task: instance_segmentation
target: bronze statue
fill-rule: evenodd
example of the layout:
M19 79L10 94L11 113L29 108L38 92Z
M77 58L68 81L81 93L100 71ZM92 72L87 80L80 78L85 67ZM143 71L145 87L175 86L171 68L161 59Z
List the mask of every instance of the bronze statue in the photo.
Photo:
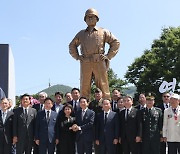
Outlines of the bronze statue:
M98 12L95 9L91 8L85 12L84 20L88 26L86 29L82 30L78 33L76 35L69 45L69 51L72 57L76 59L76 60L80 60L81 68L80 82L81 96L83 96L89 98L91 91L91 87L92 79L94 79L96 86L96 87L101 89L103 94L103 98L107 98L110 99L110 94L109 90L108 77L107 73L109 66L109 61L117 54L120 44L120 43L111 32L105 29L97 27L96 24L99 20ZM107 54L105 54L105 43L108 43L110 47ZM81 54L78 51L78 47L80 44Z

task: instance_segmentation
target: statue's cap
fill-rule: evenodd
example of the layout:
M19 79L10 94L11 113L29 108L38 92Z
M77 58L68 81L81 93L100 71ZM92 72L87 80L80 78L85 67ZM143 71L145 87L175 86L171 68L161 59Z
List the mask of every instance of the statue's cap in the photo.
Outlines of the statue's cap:
M96 16L98 21L99 21L99 16L97 10L94 9L94 8L90 8L85 12L84 21L86 21L86 16L91 15L95 15Z

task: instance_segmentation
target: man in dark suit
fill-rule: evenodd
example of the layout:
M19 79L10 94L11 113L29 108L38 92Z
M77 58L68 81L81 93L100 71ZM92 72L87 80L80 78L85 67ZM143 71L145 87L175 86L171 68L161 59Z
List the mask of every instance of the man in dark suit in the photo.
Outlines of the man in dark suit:
M125 108L123 100L123 97L119 97L121 98L118 98L117 103L117 109L113 112L115 112L119 115L121 111L123 111ZM123 152L122 145L119 141L116 147L116 153L119 154L123 154Z
M38 99L40 103L41 104L34 104L33 107L34 108L38 111L36 112L43 110L44 108L44 101L47 97L48 96L47 93L43 92L40 92L38 97L40 98Z
M26 94L25 94L21 96L21 103L22 107L20 107L14 110L13 128L13 144L16 144L16 153L19 154L23 154L25 151L25 154L31 154L34 138L35 120L37 112L34 108L29 107L30 103L30 95Z
M56 112L57 113L58 113L62 110L63 106L62 102L63 100L63 93L59 92L56 92L55 95L55 102L52 108L50 109Z
M103 108L104 112L102 112L98 115L96 125L96 133L95 137L96 141L96 144L100 146L100 154L107 154L105 153L111 154L115 154L116 146L114 145L117 145L119 137L119 123L118 114L115 112L111 111L111 107L110 100L105 99L104 101L103 99Z
M119 117L120 117L120 138L123 149L124 154L128 154L132 153L133 154L137 154L137 142L140 142L141 140L140 119L140 118L138 110L136 108L132 107L133 101L132 97L130 96L126 96L123 98L124 106L125 104L125 108L122 112L121 110Z
M80 90L77 88L73 88L71 91L71 93L73 100L69 102L68 103L72 105L75 113L76 113L77 110L80 110L79 97L80 99Z
M40 111L44 110L44 101L47 97L48 96L46 92L40 92L39 95L39 99L38 99L40 103L41 104L35 104L34 103L33 108L35 108L37 112ZM38 150L39 146L35 143L34 142L33 149L33 154L39 154L39 148Z
M6 98L2 98L0 104L1 108L0 113L0 154L9 154L11 153L12 141L12 133L13 121L13 117L14 113L12 111L8 111L9 103L9 102Z
M141 93L139 96L139 104L136 106L135 107L136 109L141 110L145 108L146 108L146 97L144 93ZM137 143L138 150L138 154L142 154L142 142L138 142L140 143Z
M48 154L54 154L55 146L55 144L58 144L57 136L55 130L57 114L56 112L51 110L52 106L53 106L53 102L51 98L46 98L44 104L45 110L39 111L37 115L36 121L35 136L35 141L38 146L39 144L39 154L46 154L48 151Z
M81 109L76 112L76 123L78 124L74 124L72 127L73 131L75 131L78 133L76 134L77 150L78 154L84 154L84 153L88 154L92 154L92 150L93 136L93 127L95 115L94 111L90 110L87 106L88 106L88 102L87 98L83 97L81 97L79 101L80 101L80 107Z
M119 90L117 89L113 89L112 92L112 96L111 107L112 111L115 111L117 108L117 102L118 98L122 97L121 96L121 94Z
M157 107L161 109L162 111L162 117L164 117L164 110L170 107L170 94L167 92L166 92L162 94L162 98L163 102L158 105ZM160 154L166 154L166 142L162 141L161 140L160 147Z

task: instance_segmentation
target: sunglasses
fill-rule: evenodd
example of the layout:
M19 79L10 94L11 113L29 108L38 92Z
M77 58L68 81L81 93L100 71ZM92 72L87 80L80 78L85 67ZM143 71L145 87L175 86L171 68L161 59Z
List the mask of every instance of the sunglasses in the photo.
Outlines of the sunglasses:
M167 98L165 97L169 98L171 96L163 96L163 97Z

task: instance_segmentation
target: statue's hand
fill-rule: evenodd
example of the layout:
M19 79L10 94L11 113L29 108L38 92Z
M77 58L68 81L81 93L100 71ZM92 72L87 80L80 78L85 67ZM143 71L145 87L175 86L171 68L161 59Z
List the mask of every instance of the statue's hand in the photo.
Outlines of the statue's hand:
M78 60L83 61L84 57L81 55L79 55Z
M107 60L109 60L107 56L103 54L100 54L100 58L102 61Z

